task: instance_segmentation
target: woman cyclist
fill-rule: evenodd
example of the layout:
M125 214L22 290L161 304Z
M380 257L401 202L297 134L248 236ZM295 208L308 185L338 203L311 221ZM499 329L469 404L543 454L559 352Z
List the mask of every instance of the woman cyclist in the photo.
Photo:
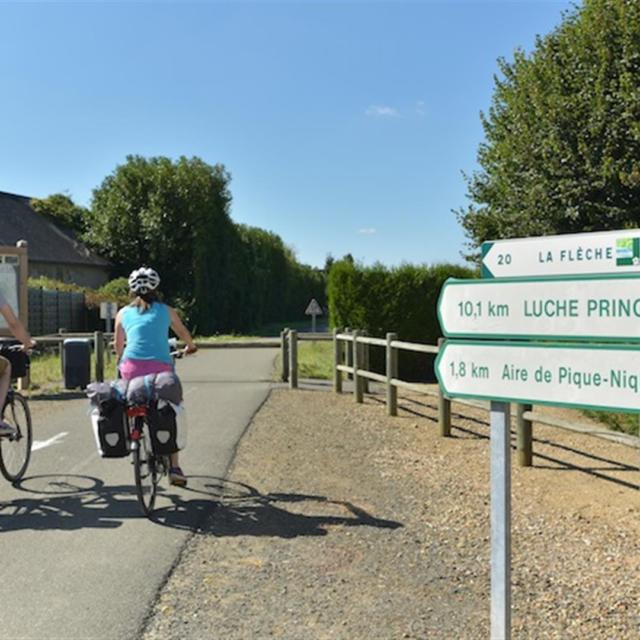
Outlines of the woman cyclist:
M135 377L174 370L168 341L170 327L186 345L187 354L198 351L189 332L179 317L175 309L159 301L157 289L161 279L157 272L151 268L141 267L130 274L128 281L132 302L117 313L115 324L115 347L119 363L119 370L122 378L129 380ZM187 480L179 465L179 454L174 452L171 456L169 478L171 485L186 486Z

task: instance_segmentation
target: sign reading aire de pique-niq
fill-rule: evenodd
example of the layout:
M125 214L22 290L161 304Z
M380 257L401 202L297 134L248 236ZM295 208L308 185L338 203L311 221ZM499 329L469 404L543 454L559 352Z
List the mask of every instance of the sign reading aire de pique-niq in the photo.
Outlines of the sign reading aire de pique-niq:
M447 340L436 360L436 371L444 392L450 396L536 404L548 404L599 409L619 409L640 413L640 346L543 344L524 342L459 341Z

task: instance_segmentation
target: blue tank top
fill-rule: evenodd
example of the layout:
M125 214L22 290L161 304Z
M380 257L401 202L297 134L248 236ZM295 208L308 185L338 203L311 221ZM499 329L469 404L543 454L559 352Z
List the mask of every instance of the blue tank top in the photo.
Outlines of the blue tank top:
M170 320L169 308L163 303L155 302L143 313L138 307L130 306L124 308L121 318L121 322L126 334L126 345L123 355L124 359L155 360L171 364L172 362L168 340L169 336Z

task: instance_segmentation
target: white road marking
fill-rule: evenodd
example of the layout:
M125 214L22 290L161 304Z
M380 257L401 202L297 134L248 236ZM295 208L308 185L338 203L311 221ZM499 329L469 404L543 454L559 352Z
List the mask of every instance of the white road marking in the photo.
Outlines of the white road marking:
M32 452L51 446L58 444L64 439L68 432L62 432L46 440L42 441L37 440L33 441L31 449Z

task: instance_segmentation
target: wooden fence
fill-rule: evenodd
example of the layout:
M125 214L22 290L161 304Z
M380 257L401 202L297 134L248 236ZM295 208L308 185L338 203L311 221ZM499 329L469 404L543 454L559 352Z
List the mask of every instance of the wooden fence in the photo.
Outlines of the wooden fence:
M370 380L385 386L387 411L390 416L398 415L398 389L405 389L412 392L436 397L438 402L439 426L440 435L447 438L451 433L451 400L443 394L439 386L408 382L398 378L398 352L402 350L428 354L438 354L443 338L437 346L399 341L395 333L387 333L385 339L366 336L360 331L334 330L334 334L309 335L285 330L281 335L281 346L283 358L282 378L293 388L298 387L297 354L297 340L333 340L333 388L336 393L342 393L344 376L351 375L353 382L353 394L356 402L362 403ZM591 425L561 419L534 411L531 405L515 404L517 461L520 466L531 466L533 454L533 422L601 438L640 449L640 437L611 431L604 428L596 429ZM386 371L384 375L369 370L370 347L384 348L386 355ZM454 399L456 403L488 410L490 403L464 399Z

